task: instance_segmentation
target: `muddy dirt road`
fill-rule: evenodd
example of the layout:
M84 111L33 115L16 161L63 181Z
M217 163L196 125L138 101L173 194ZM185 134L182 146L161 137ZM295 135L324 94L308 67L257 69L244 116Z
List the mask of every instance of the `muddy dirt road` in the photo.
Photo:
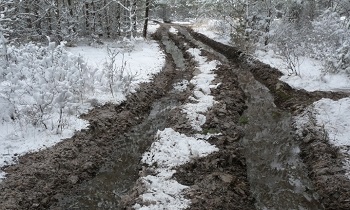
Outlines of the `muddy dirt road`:
M190 209L350 209L350 181L344 177L338 152L328 144L321 133L310 124L303 133L304 137L297 137L293 128L292 116L302 111L306 106L323 97L337 99L348 96L342 93L310 92L293 89L277 79L281 76L278 71L243 54L233 47L226 46L182 26L163 24L154 35L166 54L166 64L162 72L155 76L153 82L142 84L138 92L128 97L126 101L119 105L108 104L94 109L83 117L91 122L89 128L80 132L51 148L19 158L18 164L4 168L9 175L0 185L0 209L131 209L134 204L149 205L139 197L145 190L139 179L150 171L140 164L140 157L150 147L158 130L169 128L190 136L196 133L181 109L182 105L189 102L194 88L189 82L197 73L198 64L187 49L193 48L200 49L203 56L210 60L216 60L221 63L215 71L216 75L214 83L219 85L211 91L217 103L205 114L206 120L202 130L203 134L214 132L223 134L211 137L208 141L220 150L204 158L197 158L186 164L177 168L174 177L180 183L190 187L185 196L191 201ZM184 87L179 91L174 90L175 85ZM171 26L176 32L169 32Z

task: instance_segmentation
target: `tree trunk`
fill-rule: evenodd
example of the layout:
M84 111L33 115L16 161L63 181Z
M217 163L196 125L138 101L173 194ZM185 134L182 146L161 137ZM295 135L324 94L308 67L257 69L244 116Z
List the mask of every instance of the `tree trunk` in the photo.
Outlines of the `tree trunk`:
M109 11L107 7L105 9L105 28L104 28L106 36L108 37L106 38L110 38L111 34L110 27L111 29L110 24L111 20L110 22L109 12L107 11ZM107 1L105 0L104 1L104 5L102 6L106 6L107 5Z
M149 19L149 14L150 0L146 0L145 16L144 26L143 31L143 37L146 38L147 36L148 23Z
M90 30L90 25L89 21L90 17L89 8L89 4L87 3L85 3L85 33L88 34Z

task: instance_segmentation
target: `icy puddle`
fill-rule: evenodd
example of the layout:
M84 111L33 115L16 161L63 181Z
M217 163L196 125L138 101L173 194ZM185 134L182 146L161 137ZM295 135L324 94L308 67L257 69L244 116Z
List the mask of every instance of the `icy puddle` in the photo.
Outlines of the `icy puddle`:
M292 119L289 113L279 110L273 102L274 100L268 89L255 80L249 71L238 70L239 80L245 86L242 87L248 96L248 108L245 112L240 121L246 125L244 126L246 134L242 141L247 164L248 176L253 196L256 200L256 205L257 209L323 209L317 200L317 195L313 193L311 183L307 176L307 170L299 156L300 150L297 142L293 139L291 127Z

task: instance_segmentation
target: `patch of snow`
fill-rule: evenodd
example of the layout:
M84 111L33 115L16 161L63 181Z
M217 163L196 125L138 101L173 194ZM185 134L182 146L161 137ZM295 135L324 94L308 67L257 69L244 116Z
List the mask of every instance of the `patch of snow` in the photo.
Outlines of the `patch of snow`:
M194 24L190 21L175 21L171 23L177 24L184 25L189 25Z
M316 116L316 120L317 124L324 127L328 134L331 143L336 146L350 146L350 98L344 98L336 101L329 99L322 99L314 103L314 112Z
M120 53L116 57L116 64L121 66L122 64L126 64L126 71L131 75L135 75L136 83L149 82L154 74L160 72L164 64L165 56L160 50L158 44L154 41L146 41L142 39L132 41L126 46L125 42L111 43L106 43L105 47L98 48L90 46L82 46L67 48L70 52L77 55L81 55L87 62L91 66L95 68L102 68L108 57L107 51L107 47Z
M169 32L174 33L172 34L177 34L178 32L177 28L176 30L172 25L171 28L170 27Z
M322 99L313 103L312 105L308 107L308 110L301 114L297 116L294 120L297 124L296 125L300 136L301 134L302 128L307 125L310 118L314 118L316 121L316 125L324 129L327 133L329 138L329 142L336 147L340 148L340 152L344 154L345 157L344 162L344 167L346 170L346 174L350 180L350 129L350 98L344 98L336 101L329 99Z
M156 32L156 31L160 26L160 25L155 23L149 22L148 27L147 33L148 32L150 34L152 34Z
M63 139L68 138L72 136L76 130L80 130L86 128L89 122L72 116L66 121L70 123L64 128L60 134L56 134L55 130L42 130L29 124L8 123L4 123L0 124L0 167L11 164L15 163L16 158L29 152L33 152L42 149L50 147L61 141Z
M135 92L141 82L148 82L152 79L153 75L158 73L161 71L165 61L165 56L159 49L158 44L154 41L146 41L142 39L133 41L123 42L107 42L105 46L98 48L91 46L80 46L67 49L74 54L82 56L86 60L88 64L100 72L108 58L107 47L113 51L119 52L115 59L115 63L118 67L124 65L124 75L132 77L133 79L130 85L130 91ZM88 96L92 99L96 99L103 104L108 102L119 103L125 99L125 95L123 93L115 91L115 96L111 97L110 91L106 91L106 87L97 87L94 95Z
M147 152L143 155L142 162L151 165L156 164L160 168L172 168L183 164L190 161L191 159L196 158L203 157L215 151L218 151L216 147L211 145L207 142L193 137L188 137L185 135L177 132L170 128L166 128L164 131L160 131L157 133L156 142L153 143L149 152Z
M176 83L173 85L174 90L177 91L182 92L186 90L188 86L189 82L188 80L183 80L183 81Z
M146 202L149 201L151 204L147 206L142 206L139 204L134 205L133 208L137 210L155 210L172 209L176 210L177 209L185 209L189 207L190 201L185 198L183 191L189 187L180 184L176 181L172 179L172 175L176 172L173 170L167 171L166 169L155 176L150 175L142 178L142 180L148 190L141 196L142 200Z
M347 75L343 74L332 74L328 73L326 75L323 71L322 62L318 60L310 58L304 57L299 58L300 62L300 65L298 69L298 74L300 75L290 74L287 68L287 64L283 61L282 57L274 53L274 51L270 50L267 52L262 51L258 51L254 54L259 60L281 71L284 75L280 79L288 84L292 87L296 89L304 89L308 91L333 91L346 90L350 91L350 79Z
M200 73L192 78L191 82L194 86L194 95L190 99L194 102L183 105L183 112L187 114L187 118L188 118L193 128L198 131L202 130L201 126L205 123L206 119L205 115L201 113L205 112L216 103L213 96L210 95L211 91L209 90L215 86L210 85L214 79L216 75L214 71L221 62L215 60L208 62L205 57L200 55L201 51L195 48L191 48L186 50L193 55L199 66L198 69Z
M219 150L215 147L202 139L209 139L211 135L197 135L194 137L189 137L170 128L167 128L162 131L158 131L155 142L151 146L150 150L143 155L141 162L146 164L149 166L155 166L156 175L149 175L145 177L142 177L142 181L145 185L147 190L141 197L144 202L150 203L150 206L142 206L139 204L134 205L134 209L140 209L144 210L149 209L184 209L188 208L190 201L185 198L184 191L188 187L180 184L172 178L172 177L175 172L174 168L188 162L194 158L202 157Z
M229 35L226 33L219 32L217 29L218 28L217 25L218 25L220 21L211 19L212 20L206 19L202 19L193 24L192 29L197 32L205 35L208 37L224 44L229 44L231 39Z

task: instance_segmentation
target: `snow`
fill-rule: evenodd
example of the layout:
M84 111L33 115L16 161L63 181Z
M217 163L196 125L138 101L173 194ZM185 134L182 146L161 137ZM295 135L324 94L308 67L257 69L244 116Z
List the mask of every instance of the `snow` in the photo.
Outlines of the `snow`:
M140 197L144 204L135 204L133 208L142 210L165 209L185 209L189 207L190 201L185 198L185 190L190 187L179 184L172 176L176 171L173 169L196 158L204 157L218 150L219 149L205 141L212 136L221 134L210 134L206 135L200 134L195 134L192 136L187 136L176 131L171 128L167 128L162 131L158 131L155 138L156 140L151 146L149 150L143 154L141 162L147 165L154 170L155 175L148 175L139 179L145 184L146 191ZM182 110L186 115L194 130L198 131L202 131L201 127L206 121L205 113L215 103L214 98L211 94L210 88L216 88L219 84L212 84L215 77L214 71L220 63L217 61L207 61L205 57L200 55L201 51L198 49L191 48L187 51L193 55L198 64L198 68L196 74L190 81L184 80L179 82L174 85L174 91L184 91L190 83L194 85L193 94L190 98L193 102L182 106Z
M212 39L213 39L224 44L229 44L230 42L230 37L224 34L224 32L218 30L218 26L219 24L223 24L221 21L213 19L202 19L202 20L195 22L192 27L193 30L199 33L201 33Z
M329 136L330 142L336 146L345 146L350 145L350 98L344 98L337 101L334 101L330 99L322 99L314 103L314 111L316 115L316 120L318 125L323 125L327 132Z
M158 140L151 145L151 150L147 152L143 155L142 162L151 165L156 164L160 168L172 168L183 164L190 161L192 158L196 158L203 157L217 150L214 146L211 145L207 142L199 139L195 137L188 137L185 135L177 132L170 128L166 128L165 130L161 132L159 131L156 136Z
M120 66L125 65L126 70L125 75L129 75L133 77L133 81L130 86L133 93L140 83L145 82L149 82L154 74L158 73L163 67L165 58L163 53L159 49L158 44L154 41L146 41L142 39L137 39L131 42L127 41L112 43L114 42L108 42L102 47L84 46L80 46L67 49L74 54L82 56L87 61L88 65L92 66L93 68L102 67L108 58L107 47L113 51L118 52L115 63ZM99 102L104 103L112 101L118 103L125 99L125 95L120 93L115 98L115 100L111 100L109 92L100 87L95 94L89 97L99 100Z
M191 82L194 86L194 96L191 97L191 100L195 103L189 103L183 106L183 112L187 114L187 118L188 118L191 124L193 129L197 131L201 131L202 130L201 126L205 123L206 119L204 114L209 108L213 106L215 102L214 97L210 95L211 91L209 90L214 86L211 86L212 81L214 80L216 75L212 72L218 67L216 66L220 64L220 62L215 60L210 62L206 61L205 57L200 55L200 50L195 48L191 48L187 50L192 56L194 56L199 65L198 69L200 73L192 78Z
M173 86L174 90L175 91L182 92L186 90L189 84L189 81L187 80L183 80L179 82L174 84Z
M4 123L0 124L0 163L0 167L10 164L14 163L15 158L28 152L37 151L41 149L47 148L54 145L59 142L63 139L71 137L74 133L75 130L80 130L87 127L88 124L87 121L74 117L69 118L70 125L69 129L64 129L62 133L54 135L51 131L45 130L41 130L29 124L20 125L16 123ZM1 173L0 176L4 175L4 173Z
M350 91L350 77L344 74L333 74L329 73L325 74L323 71L322 62L318 60L310 58L304 57L300 57L300 65L298 69L298 75L291 74L286 67L287 66L283 60L281 56L277 55L274 51L270 50L267 52L261 51L257 51L255 54L256 57L263 62L281 71L284 75L280 79L288 84L292 87L296 89L304 89L308 91L337 91L341 90Z
M147 31L149 34L153 34L155 31L156 33L156 30L161 26L158 24L153 23L155 22L149 21L149 22Z
M100 78L103 78L103 66L108 57L107 51L107 47L120 53L116 57L116 67L125 63L125 71L123 76L133 75L133 79L130 85L132 93L141 82L149 82L153 75L161 71L165 61L164 54L160 51L156 42L140 39L136 39L132 41L116 42L109 42L105 45L99 48L91 46L80 46L67 49L71 52L64 55L71 59L75 55L80 55L87 63L92 73L87 76L91 79L89 83L94 91L86 95L87 99L80 103L67 103L68 112L76 113L64 117L65 123L61 130L53 129L45 129L42 127L34 126L23 118L17 122L13 122L8 113L12 113L14 108L10 102L16 103L25 108L21 103L25 101L33 102L35 105L35 100L39 101L42 99L36 96L35 91L31 97L22 97L24 91L12 95L9 102L4 94L7 88L15 88L10 84L19 84L22 80L12 76L11 82L5 81L0 81L0 107L3 111L0 115L0 167L15 163L16 158L29 152L35 152L52 146L66 138L71 137L75 132L87 127L89 122L78 118L80 114L85 113L92 108L92 101L95 100L100 104L108 102L118 103L125 100L125 93L116 91L113 97ZM55 123L60 119L58 113L47 113L47 118L44 119L48 126L54 127ZM62 64L67 72L62 72L75 78L76 68L69 68L75 64L72 64L67 60L67 64ZM69 90L74 87L66 86L70 84L80 85L74 80L57 83L65 87ZM57 93L59 94L55 102L58 106L65 98L67 94ZM25 63L21 71L27 71L29 66L33 66L34 71L35 64ZM37 90L43 90L47 86L42 86L39 82ZM5 177L5 173L0 170L0 180ZM27 48L38 50L34 45ZM30 87L37 87L33 84L27 85ZM47 87L53 86L48 82ZM53 73L52 77L57 77ZM56 70L52 71L58 74Z
M174 33L172 34L177 34L178 32L177 28L176 30L172 25L169 30L169 32Z
M142 206L139 204L134 205L134 209L140 209L144 210L149 209L184 209L188 208L190 201L185 198L184 190L189 187L180 184L172 178L172 177L175 172L174 168L190 161L191 159L196 158L203 157L213 152L218 151L218 149L214 146L205 141L213 135L195 135L194 137L190 137L175 131L171 128L167 128L162 131L158 131L156 135L156 141L151 146L150 150L143 155L141 162L146 164L149 166L155 166L156 175L149 175L145 177L142 177L142 181L145 185L147 191L141 195L142 200L151 204L147 206Z
M143 178L143 182L148 190L142 196L143 201L149 201L153 203L148 206L142 206L139 204L133 205L134 209L139 210L152 210L175 209L184 209L189 206L190 201L185 198L183 191L189 187L180 184L171 178L175 171L173 170L171 171L164 171L160 173L155 176L147 176Z

